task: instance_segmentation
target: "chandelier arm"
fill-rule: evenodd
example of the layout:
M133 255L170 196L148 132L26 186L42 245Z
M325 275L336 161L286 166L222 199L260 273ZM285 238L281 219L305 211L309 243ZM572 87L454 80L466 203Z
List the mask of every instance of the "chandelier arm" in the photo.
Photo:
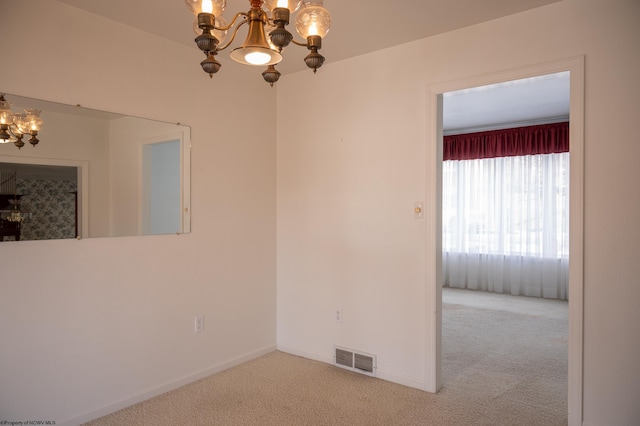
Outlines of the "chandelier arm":
M304 42L300 42L294 39L292 39L291 42L299 46L306 47L307 47L307 43L306 41Z
M241 26L248 23L248 20L243 20L245 21L240 22L233 32L230 40L225 44L217 49L217 51L221 51L224 50L230 46L233 42Z
M235 25L236 21L240 16L244 16L246 21L246 18L248 18L248 13L244 12L238 12L233 18L230 24L229 23L226 27L222 27L214 26L214 29L222 31L226 31L230 29Z

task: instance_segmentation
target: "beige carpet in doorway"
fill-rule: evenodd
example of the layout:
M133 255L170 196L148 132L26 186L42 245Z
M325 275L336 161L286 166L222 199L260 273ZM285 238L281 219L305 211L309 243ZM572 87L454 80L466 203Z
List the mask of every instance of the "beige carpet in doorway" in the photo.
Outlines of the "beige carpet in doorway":
M567 352L567 303L563 302L445 289L443 297L443 364L444 388L436 395L343 370L333 366L279 352L275 352L88 423L93 426L106 425L443 425L546 425L557 426L566 424Z

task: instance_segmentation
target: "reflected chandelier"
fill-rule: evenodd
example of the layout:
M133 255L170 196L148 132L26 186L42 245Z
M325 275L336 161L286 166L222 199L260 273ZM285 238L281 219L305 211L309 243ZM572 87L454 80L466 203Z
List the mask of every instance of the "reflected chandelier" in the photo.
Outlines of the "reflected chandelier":
M0 172L0 195L5 195L4 199L7 201L11 208L7 210L0 209L0 220L5 220L14 223L21 223L26 219L31 217L31 213L21 209L20 201L21 195L17 195L17 172L9 173L4 173ZM0 199L0 208L4 206ZM13 194L12 199L7 195ZM0 241L2 241L2 237L0 237Z
M306 47L310 52L304 59L307 66L315 71L323 65L325 58L317 52L330 27L331 19L329 12L324 8L322 0L249 0L251 9L247 12L240 12L235 15L230 24L222 17L227 0L185 0L190 10L195 14L194 29L198 35L195 39L196 44L206 57L201 63L203 70L211 76L219 71L221 64L216 59L216 54L232 45L240 26L248 24L248 34L243 44L231 51L230 58L239 63L254 66L268 66L262 74L264 80L272 86L279 78L281 74L275 67L282 59L281 51L292 42L297 45ZM294 40L293 35L285 28L288 24L292 13L298 11L295 21L296 29L305 42ZM225 42L228 32L231 32L230 40Z
M13 142L18 149L22 148L25 144L22 140L25 134L30 135L28 140L34 147L40 140L36 137L41 127L43 122L39 115L41 111L37 109L25 109L25 113L13 113L11 110L11 105L5 98L5 94L0 94L0 144L4 144Z

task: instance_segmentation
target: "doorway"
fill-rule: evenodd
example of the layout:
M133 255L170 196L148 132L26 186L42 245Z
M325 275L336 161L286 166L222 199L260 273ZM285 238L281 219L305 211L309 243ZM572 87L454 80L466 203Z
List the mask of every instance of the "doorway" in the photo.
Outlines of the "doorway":
M568 413L569 425L579 425L582 420L582 374L583 352L582 332L583 328L583 235L584 157L583 127L584 117L584 57L578 57L565 60L531 66L449 82L432 87L428 94L430 111L429 118L430 132L428 136L427 193L436 195L427 197L427 252L432 254L427 257L426 304L426 342L427 352L425 385L426 391L437 392L442 386L442 221L442 151L443 129L443 93L514 80L568 71L570 75L570 142L570 239L569 244L572 261L569 267L569 292L571 296L569 303L568 368Z
M181 232L181 145L180 140L173 140L143 145L142 186L142 235L177 233Z

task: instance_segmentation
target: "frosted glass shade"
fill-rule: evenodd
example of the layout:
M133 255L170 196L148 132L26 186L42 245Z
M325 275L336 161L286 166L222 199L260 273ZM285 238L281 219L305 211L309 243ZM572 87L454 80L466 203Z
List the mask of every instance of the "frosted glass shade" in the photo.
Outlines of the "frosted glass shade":
M25 127L27 132L34 131L38 132L42 128L43 120L39 116L41 111L37 109L25 109L26 115L24 121Z
M316 1L314 2L305 2L303 8L298 13L296 19L296 30L305 39L310 36L317 35L323 38L325 37L329 30L331 25L331 17L329 13L322 5L322 1Z
M28 126L25 120L26 115L21 113L14 114L13 123L11 127L12 132L18 136L25 133L28 133Z
M6 109L8 110L0 110L0 124L9 124L12 122L13 118L13 114L10 109Z
M11 110L11 103L4 99L4 95L0 100L0 124L9 124L12 122L13 118L13 113Z

